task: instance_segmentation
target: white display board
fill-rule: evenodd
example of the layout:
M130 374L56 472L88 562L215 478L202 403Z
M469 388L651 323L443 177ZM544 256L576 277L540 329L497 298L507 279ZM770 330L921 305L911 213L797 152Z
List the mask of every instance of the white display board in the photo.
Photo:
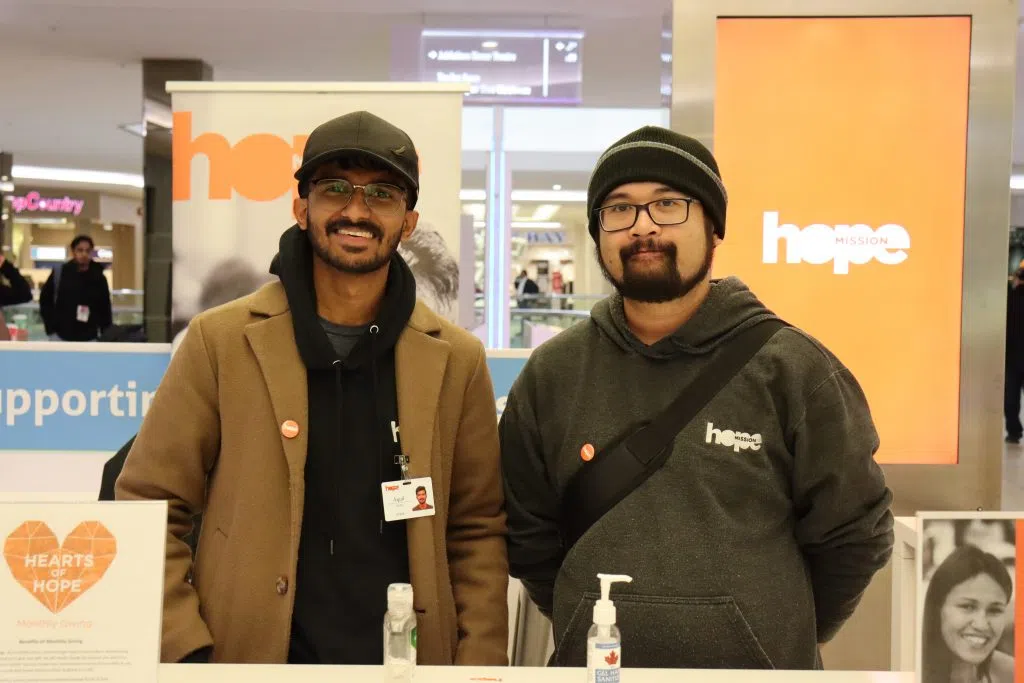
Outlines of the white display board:
M0 568L0 683L31 682L154 683L158 680L167 510L167 502L80 503L0 501L0 538L3 544L4 566Z

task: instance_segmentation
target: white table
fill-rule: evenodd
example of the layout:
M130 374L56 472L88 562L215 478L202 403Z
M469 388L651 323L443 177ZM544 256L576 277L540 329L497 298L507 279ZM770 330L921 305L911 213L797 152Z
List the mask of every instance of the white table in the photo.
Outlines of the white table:
M917 530L917 517L896 517L894 526L895 544L892 559L892 590L891 603L892 607L891 670L896 671L914 671L916 656L917 567L916 562Z
M385 683L382 667L362 667L247 665L178 665L161 666L159 683ZM622 680L626 683L779 683L914 683L915 675L911 672L826 672L628 669L622 670ZM503 668L449 667L418 667L415 683L583 683L586 679L586 669L508 667Z

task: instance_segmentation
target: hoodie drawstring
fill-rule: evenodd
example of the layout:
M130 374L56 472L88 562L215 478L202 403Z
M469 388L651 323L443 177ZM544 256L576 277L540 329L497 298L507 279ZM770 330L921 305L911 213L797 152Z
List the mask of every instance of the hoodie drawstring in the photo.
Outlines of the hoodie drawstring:
M374 416L373 427L377 434L378 456L378 479L382 484L384 480L383 464L384 452L384 446L379 421L380 412L379 408L377 350L377 343L380 330L378 324L371 324L369 330L370 340L371 369ZM379 534L383 535L383 525L384 521L383 514L379 522Z

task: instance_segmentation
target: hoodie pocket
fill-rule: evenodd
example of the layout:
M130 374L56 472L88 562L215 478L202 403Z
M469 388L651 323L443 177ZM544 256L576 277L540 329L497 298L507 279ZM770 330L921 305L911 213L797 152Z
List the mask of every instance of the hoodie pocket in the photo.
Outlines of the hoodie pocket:
M695 668L774 669L772 662L758 641L746 619L733 598L729 596L699 597L678 597L647 595L618 595L613 597L623 642L623 665L627 667L660 668ZM586 635L592 623L593 608L598 594L584 593L559 641L553 660L558 666L586 666Z

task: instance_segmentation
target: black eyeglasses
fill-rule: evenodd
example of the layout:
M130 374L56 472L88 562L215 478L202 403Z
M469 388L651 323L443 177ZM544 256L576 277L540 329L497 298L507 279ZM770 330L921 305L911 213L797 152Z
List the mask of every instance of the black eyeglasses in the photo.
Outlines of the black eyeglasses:
M367 207L376 213L383 215L394 215L404 210L405 204L405 190L392 184L384 183L370 183L363 185L355 185L347 180L327 178L313 181L310 195L326 205L333 211L343 210L350 202L358 189L362 189Z
M641 211L645 211L653 222L660 226L669 226L683 224L688 220L691 204L698 200L689 198L664 198L641 204L619 203L599 208L595 210L598 215L601 229L606 232L616 232L632 228L638 219Z

